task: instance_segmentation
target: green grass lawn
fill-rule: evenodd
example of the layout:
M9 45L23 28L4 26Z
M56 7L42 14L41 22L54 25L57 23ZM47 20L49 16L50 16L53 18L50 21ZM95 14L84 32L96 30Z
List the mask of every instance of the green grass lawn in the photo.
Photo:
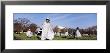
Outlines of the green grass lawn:
M97 36L96 35L92 35L88 36L83 35L82 37L75 37L75 38L72 36L54 36L54 39L52 40L97 40ZM31 37L27 37L25 33L17 34L14 33L14 40L40 40L40 37L35 35L34 35Z

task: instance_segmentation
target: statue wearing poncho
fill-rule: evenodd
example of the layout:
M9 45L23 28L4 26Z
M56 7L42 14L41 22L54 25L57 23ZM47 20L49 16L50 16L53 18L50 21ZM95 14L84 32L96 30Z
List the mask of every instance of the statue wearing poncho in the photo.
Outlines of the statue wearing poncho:
M29 37L33 36L32 35L32 33L30 29L26 32L26 35Z
M47 39L52 40L54 38L54 34L53 30L49 21L50 21L48 17L44 23L43 23L42 27L42 31L41 40L43 40Z
M81 37L81 34L79 30L79 27L77 27L76 30L76 37Z

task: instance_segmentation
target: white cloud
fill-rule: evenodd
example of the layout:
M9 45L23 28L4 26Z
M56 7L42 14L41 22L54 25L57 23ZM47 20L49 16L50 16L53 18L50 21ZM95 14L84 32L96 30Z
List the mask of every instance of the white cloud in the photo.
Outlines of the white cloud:
M52 20L53 21L55 21L61 19L66 18L72 14L66 14L68 15L63 14L65 15L59 16L57 17Z

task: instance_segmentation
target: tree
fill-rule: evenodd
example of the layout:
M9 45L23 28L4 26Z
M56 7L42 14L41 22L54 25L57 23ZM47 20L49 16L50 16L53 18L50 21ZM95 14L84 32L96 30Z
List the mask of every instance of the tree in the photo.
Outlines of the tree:
M14 32L17 32L18 33L22 31L22 27L21 23L14 23Z
M53 30L56 34L58 31L58 29L56 25Z
M31 21L25 18L17 18L19 19L15 19L14 22L14 28L17 32L26 31L27 28L31 22L29 22Z
M33 23L31 25L30 23L29 30L30 28L32 32L35 32L37 28L37 25Z

